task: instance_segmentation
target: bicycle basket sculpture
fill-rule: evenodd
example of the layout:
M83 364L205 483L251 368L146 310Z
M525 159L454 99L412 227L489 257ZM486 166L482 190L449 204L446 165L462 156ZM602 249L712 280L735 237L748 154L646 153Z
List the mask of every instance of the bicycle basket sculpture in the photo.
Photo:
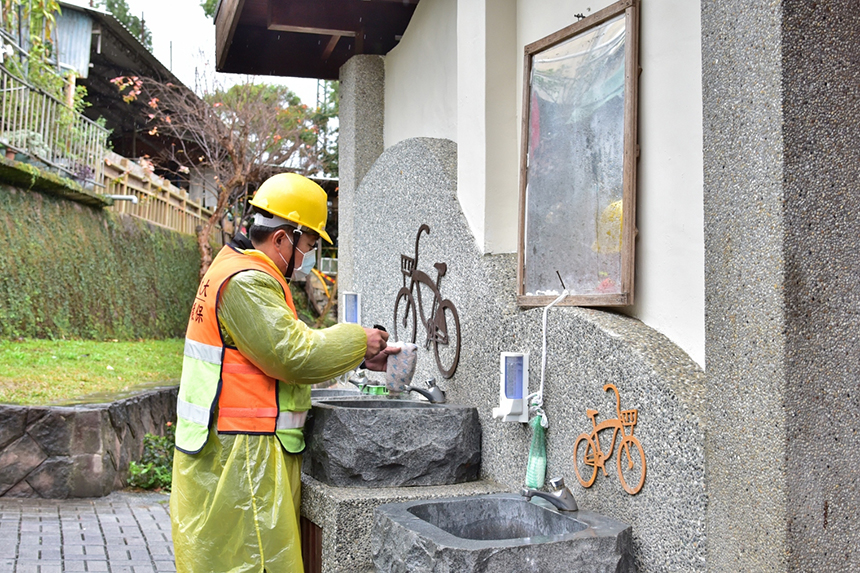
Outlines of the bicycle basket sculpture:
M424 345L427 350L432 346L438 368L445 379L450 378L454 373L459 362L460 346L460 325L458 313L453 303L448 299L442 299L439 288L441 278L447 273L447 265L443 263L434 263L437 274L435 282L424 272L418 269L418 247L422 233L430 234L429 225L421 224L416 237L414 258L401 254L401 270L403 277L403 286L397 293L394 309L394 335L396 340L415 343L416 339L418 319L425 328L426 334ZM407 277L410 282L406 285Z
M617 472L623 488L631 495L638 493L644 483L646 472L646 462L644 452L638 439L632 435L637 421L638 410L620 410L620 396L616 387L612 384L605 384L604 391L614 390L616 397L616 406L618 418L605 420L599 424L595 421L599 411L587 409L586 414L591 419L593 430L589 433L579 435L574 445L573 462L576 475L583 487L589 488L595 481L598 468L603 469L604 476L608 476L605 466L606 460L611 457L620 430L621 436L617 454ZM602 449L598 434L609 427L613 429L610 445L606 453Z

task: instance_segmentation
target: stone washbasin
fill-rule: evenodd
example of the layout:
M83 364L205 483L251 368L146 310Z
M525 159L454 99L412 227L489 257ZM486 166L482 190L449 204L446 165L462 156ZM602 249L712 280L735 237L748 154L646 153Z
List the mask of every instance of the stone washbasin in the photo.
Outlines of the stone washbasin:
M316 403L341 408L376 409L382 409L445 408L445 404L435 404L425 401L401 399L381 398L368 396L345 399L343 398L333 399L317 400Z
M478 480L481 454L481 429L476 408L450 404L432 404L424 400L368 396L314 400L306 426L306 448L303 458L303 472L325 484L338 487L387 487L446 485Z
M358 389L340 388L311 388L311 399L314 400L328 399L329 398L339 397L362 396Z
M409 572L491 572L495 571L546 572L574 571L588 573L636 573L632 542L632 528L628 525L589 511L561 512L543 500L529 501L515 494L491 494L479 496L413 501L381 505L374 510L374 522L371 539L371 550L376 570L394 573Z

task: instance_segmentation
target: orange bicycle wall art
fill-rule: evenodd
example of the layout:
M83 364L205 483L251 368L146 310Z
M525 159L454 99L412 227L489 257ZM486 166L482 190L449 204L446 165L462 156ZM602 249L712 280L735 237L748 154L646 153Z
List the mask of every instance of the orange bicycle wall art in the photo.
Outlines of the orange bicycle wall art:
M603 470L604 477L608 475L604 464L612 455L620 431L621 435L616 459L618 476L624 490L633 495L640 491L644 482L646 473L646 462L643 449L638 439L632 434L637 421L638 410L634 409L621 411L620 406L620 395L615 385L609 383L603 387L607 393L610 389L615 392L618 418L605 420L599 424L596 421L598 410L587 409L586 414L591 420L593 428L591 432L579 435L574 444L573 459L575 473L580 483L587 488L593 484L596 478L598 468ZM612 438L606 453L601 446L599 432L612 428Z

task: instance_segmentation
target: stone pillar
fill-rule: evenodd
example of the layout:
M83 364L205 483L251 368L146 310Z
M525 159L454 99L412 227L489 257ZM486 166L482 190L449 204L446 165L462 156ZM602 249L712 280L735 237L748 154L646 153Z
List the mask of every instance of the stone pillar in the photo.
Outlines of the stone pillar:
M369 169L383 151L384 101L384 60L380 55L355 55L340 68L339 147L339 211L338 292L353 290L354 255L352 251L356 234L362 230L354 220L355 210L354 201L355 191Z
M860 560L860 489L858 475L860 444L856 432L860 390L860 173L860 17L852 3L839 0L784 0L778 3L702 0L702 45L706 275L706 365L709 401L707 439L709 509L707 523L708 565L710 571L851 571Z

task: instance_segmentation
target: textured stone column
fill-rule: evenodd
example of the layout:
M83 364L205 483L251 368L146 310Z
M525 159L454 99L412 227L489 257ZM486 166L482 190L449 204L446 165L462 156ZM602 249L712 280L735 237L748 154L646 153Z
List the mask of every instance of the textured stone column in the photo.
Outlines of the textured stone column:
M355 210L354 201L355 191L366 173L383 151L384 102L384 61L381 56L369 55L356 55L346 62L340 70L339 144L339 227L338 278L339 292L353 290L354 246L355 233L361 230L354 220Z
M853 3L836 0L784 0L778 3L702 0L702 53L704 140L704 194L706 258L706 365L709 400L707 438L709 508L707 524L708 562L710 571L852 571L860 559L858 464L860 445L856 432L860 390L860 287L860 64L860 17Z

